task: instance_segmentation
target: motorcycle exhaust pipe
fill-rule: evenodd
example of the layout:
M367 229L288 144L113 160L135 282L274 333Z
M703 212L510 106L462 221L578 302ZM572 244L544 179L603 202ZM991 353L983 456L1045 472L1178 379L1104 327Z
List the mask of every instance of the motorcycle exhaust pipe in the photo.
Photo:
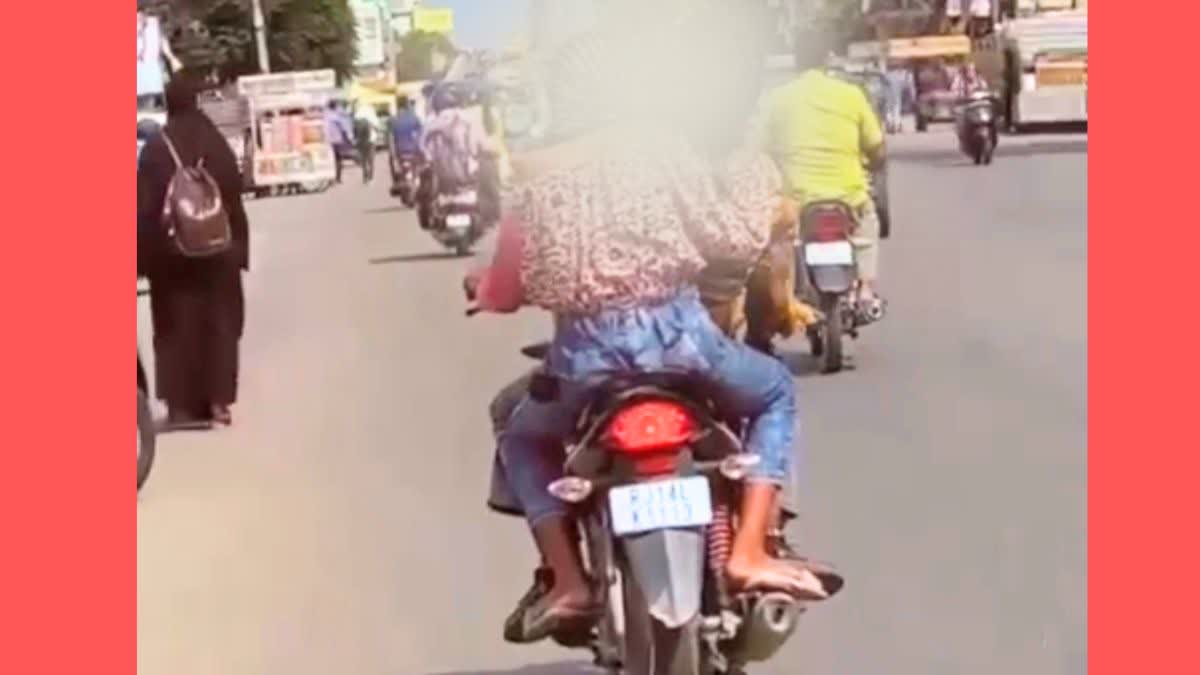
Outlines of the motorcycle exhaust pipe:
M875 322L881 320L884 315L884 308L882 303L872 303L867 307L865 308L864 313L865 317L871 322Z
M799 618L806 608L804 604L789 595L777 592L773 593L741 596L743 621L731 646L730 655L740 663L751 663L767 661L774 656L791 636L799 622Z

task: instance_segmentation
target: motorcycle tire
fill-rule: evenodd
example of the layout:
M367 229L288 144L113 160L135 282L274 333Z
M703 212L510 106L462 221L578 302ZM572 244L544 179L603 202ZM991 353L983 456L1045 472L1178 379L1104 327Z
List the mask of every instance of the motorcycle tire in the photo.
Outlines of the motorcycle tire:
M625 642L622 652L623 675L717 675L703 655L699 632L701 618L698 616L676 630L668 628L650 615L648 604L623 561L620 570L623 581L625 618L624 622Z
M820 310L825 316L821 331L823 335L824 348L821 357L821 373L826 374L832 374L842 371L844 364L844 355L843 348L844 336L843 316L840 296L833 294L823 294L820 301Z
M137 488L139 492L147 480L153 466L156 454L156 435L151 411L148 398L145 391L139 388L137 394L137 429L138 437L137 460Z
M810 354L815 358L821 358L824 352L824 342L821 329L818 327L813 327L807 330L807 336L810 348Z

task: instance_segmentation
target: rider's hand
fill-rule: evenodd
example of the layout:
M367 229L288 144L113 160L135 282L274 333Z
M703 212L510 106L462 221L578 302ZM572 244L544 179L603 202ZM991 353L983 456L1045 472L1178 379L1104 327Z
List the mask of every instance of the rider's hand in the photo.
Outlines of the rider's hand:
M480 281L478 274L467 274L463 280L463 290L467 301L472 303L476 300L478 288Z

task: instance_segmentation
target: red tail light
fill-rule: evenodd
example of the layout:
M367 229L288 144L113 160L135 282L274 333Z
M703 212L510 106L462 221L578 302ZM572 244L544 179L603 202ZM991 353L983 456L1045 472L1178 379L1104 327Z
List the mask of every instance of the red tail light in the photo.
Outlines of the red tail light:
M653 400L636 403L619 411L608 424L607 435L610 443L617 450L632 454L653 452L672 448L686 443L696 430L696 423L688 408L670 401Z
M844 211L833 209L815 211L811 213L805 228L806 238L812 241L823 242L844 240L848 238L852 225L850 217Z

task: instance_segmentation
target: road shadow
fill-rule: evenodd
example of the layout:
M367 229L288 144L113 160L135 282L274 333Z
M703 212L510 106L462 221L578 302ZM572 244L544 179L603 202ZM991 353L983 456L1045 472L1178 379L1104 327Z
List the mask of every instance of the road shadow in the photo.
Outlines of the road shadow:
M368 261L370 265L423 262L450 260L455 260L460 258L452 252L430 252L432 253L408 254L373 258Z
M363 215L373 215L397 213L411 211L411 209L402 205L393 205L393 206L374 208L365 210Z
M605 671L593 665L581 662L560 662L555 663L526 666L511 670L463 671L436 673L431 673L428 675L603 675Z
M812 377L820 374L820 360L805 351L787 350L777 350L778 358L783 362L794 377Z
M994 162L1006 158L1029 157L1043 155L1067 155L1088 153L1088 142L1086 138L1065 140L1044 141L1016 144L1007 144L1002 136L994 154ZM889 162L939 167L951 167L974 166L973 161L962 153L957 146L957 140L952 140L947 148L921 150L911 149L899 150L889 155Z

